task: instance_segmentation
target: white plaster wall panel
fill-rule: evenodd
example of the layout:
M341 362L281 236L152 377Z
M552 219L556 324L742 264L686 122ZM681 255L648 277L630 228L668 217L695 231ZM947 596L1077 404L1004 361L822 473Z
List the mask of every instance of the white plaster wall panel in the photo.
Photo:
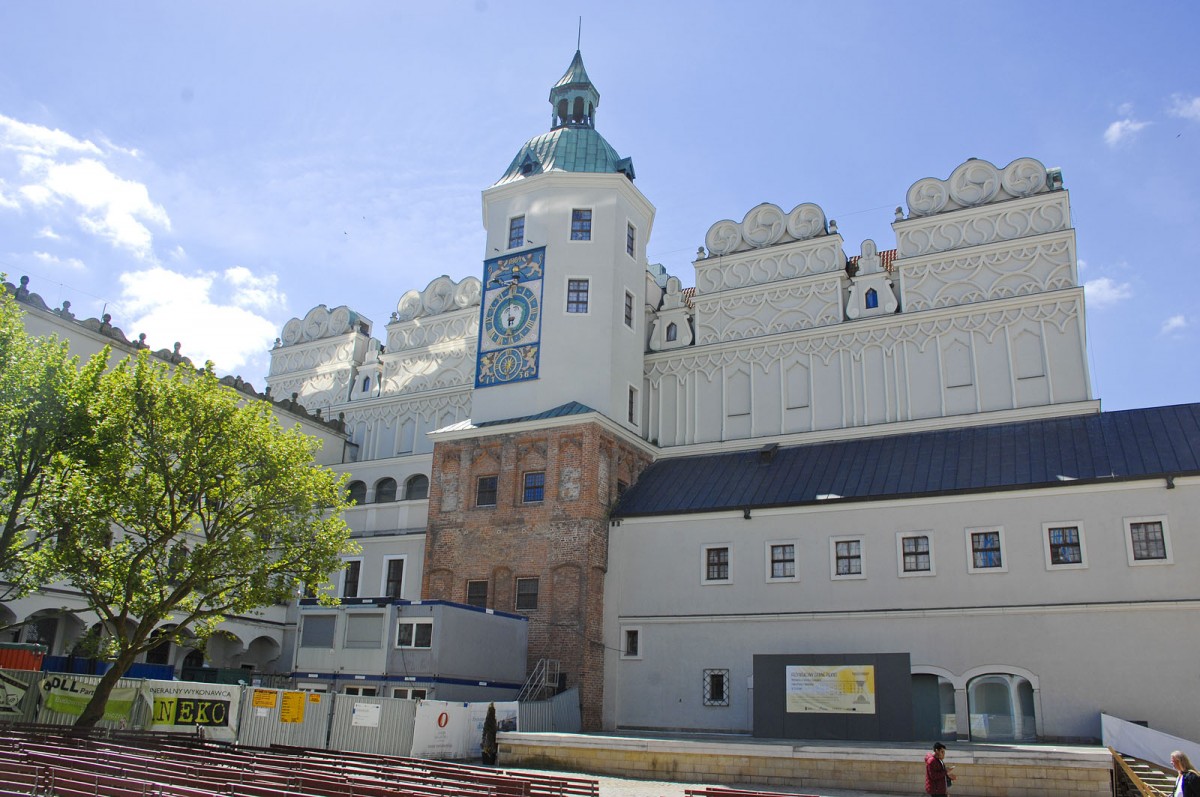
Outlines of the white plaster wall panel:
M696 442L710 442L720 440L724 425L720 378L721 371L717 368L710 372L696 373L692 396L696 409L694 414L695 422L686 438Z
M456 387L473 387L475 358L477 341L472 339L438 345L429 349L392 354L387 352L380 357L384 369L382 394L410 394Z
M1016 407L1038 406L1050 403L1051 397L1047 365L1047 355L1043 332L1043 323L1024 321L1007 330L1009 338L1009 346L1016 391Z
M838 323L842 321L842 281L836 278L789 283L785 286L723 293L710 298L696 298L695 303L697 345L703 345L782 333Z
M473 344L478 335L479 310L478 305L440 316L389 324L387 330L387 352L394 353L434 346L438 344L471 340Z
M1057 403L1092 399L1091 388L1086 358L1082 315L1078 312L1081 305L1074 306L1076 312L1067 324L1056 326L1046 323L1046 345L1050 367L1048 379L1051 392L1051 400Z
M866 425L896 420L894 393L895 381L890 354L886 355L881 346L868 346L855 355L857 370L861 375L861 390L859 403L863 410L860 423Z
M892 225L897 237L897 258L904 258L1023 238L1070 228L1069 198L1066 190L992 205L922 218L896 222Z
M1074 233L1068 231L1032 240L1020 246L998 244L958 253L952 258L935 255L897 261L896 268L901 277L905 313L929 309L1076 287Z
M723 403L725 418L723 439L740 439L750 437L752 433L751 422L753 397L751 387L750 367L746 364L738 363L726 369L724 381L724 398Z
M781 381L782 362L778 359L757 363L751 368L755 384L753 426L753 435L757 437L776 435L782 433L783 388Z
M830 235L811 240L782 244L766 249L727 255L713 255L695 262L696 278L696 297L803 277L844 271L846 259L843 249L843 240L840 235Z
M813 395L811 413L813 430L836 428L846 423L845 392L841 357L836 355L828 358L814 357L812 361Z

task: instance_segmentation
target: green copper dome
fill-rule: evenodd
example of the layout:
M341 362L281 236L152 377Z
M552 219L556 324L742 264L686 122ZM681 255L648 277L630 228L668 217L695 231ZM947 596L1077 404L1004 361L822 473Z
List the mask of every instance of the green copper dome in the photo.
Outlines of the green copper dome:
M518 153L496 186L548 171L599 173L623 173L631 180L635 177L631 158L621 158L595 129L595 111L599 103L599 93L591 82L584 67L581 53L577 50L567 70L551 90L549 99L552 107L552 129L529 140Z

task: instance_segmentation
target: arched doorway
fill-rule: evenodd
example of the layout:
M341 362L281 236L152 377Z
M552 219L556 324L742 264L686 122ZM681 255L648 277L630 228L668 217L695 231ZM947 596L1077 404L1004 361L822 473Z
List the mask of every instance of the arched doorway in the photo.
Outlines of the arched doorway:
M934 673L913 673L912 680L913 726L915 739L924 740L955 740L957 736L957 726L954 685L950 679Z
M968 710L970 718L970 736L972 740L985 741L1034 741L1037 737L1034 687L1028 679L1020 675L1008 673L988 673L971 679L967 686Z

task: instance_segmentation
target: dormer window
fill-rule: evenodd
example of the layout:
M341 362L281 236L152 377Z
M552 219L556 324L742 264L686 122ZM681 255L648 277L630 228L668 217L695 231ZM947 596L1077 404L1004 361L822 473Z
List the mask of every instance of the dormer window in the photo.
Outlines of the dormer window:
M865 295L865 305L867 309L874 309L878 308L878 295L875 289L868 289Z

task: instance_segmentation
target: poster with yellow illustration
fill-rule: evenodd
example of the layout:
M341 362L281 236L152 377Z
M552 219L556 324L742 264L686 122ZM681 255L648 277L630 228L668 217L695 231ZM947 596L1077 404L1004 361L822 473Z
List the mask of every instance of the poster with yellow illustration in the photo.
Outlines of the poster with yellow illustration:
M847 665L843 666L786 666L786 712L791 713L844 713L875 714L874 665Z

